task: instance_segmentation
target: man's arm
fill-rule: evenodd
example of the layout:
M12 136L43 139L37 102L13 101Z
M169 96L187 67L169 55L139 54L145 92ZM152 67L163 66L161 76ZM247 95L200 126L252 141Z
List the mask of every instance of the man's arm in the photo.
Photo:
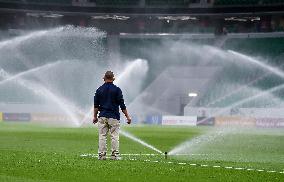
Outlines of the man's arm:
M100 110L96 107L94 107L94 115L93 122L95 125L98 121L98 117L97 119L98 110Z
M127 124L131 124L131 118L129 117L127 109L125 109L121 111L124 113L124 114L127 120Z
M94 97L94 113L93 122L95 125L98 121L98 117L97 117L99 109L99 95L97 90Z
M123 95L121 89L119 89L118 96L118 98L117 98L121 109L125 116L127 120L127 124L131 124L131 118L130 118L124 102Z

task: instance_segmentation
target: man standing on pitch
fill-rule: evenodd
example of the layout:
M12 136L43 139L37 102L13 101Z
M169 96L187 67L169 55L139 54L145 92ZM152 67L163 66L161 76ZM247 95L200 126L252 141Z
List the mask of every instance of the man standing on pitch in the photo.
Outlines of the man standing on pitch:
M111 159L115 160L119 160L119 139L120 119L119 106L125 115L128 124L131 124L131 119L128 114L124 101L121 89L112 83L115 79L112 71L107 71L104 76L105 83L97 89L94 98L94 117L93 122L94 124L98 123L99 135L99 146L98 153L99 155L98 160L106 160L107 144L107 135L110 131L111 143L111 148L112 152L111 155ZM96 116L100 110L99 117Z

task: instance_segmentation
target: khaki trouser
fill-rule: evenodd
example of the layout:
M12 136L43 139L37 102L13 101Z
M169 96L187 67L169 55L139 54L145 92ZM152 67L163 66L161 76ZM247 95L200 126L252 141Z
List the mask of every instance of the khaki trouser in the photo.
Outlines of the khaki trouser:
M109 131L110 133L112 154L118 154L119 152L119 133L120 125L119 120L111 118L100 117L98 120L99 138L99 146L98 153L102 155L105 155L107 151L107 137Z

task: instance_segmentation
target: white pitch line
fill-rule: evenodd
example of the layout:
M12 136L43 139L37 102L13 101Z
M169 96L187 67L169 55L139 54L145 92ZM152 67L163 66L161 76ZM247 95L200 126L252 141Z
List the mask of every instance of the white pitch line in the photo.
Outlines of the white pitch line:
M262 169L257 169L247 168L247 169L239 167L234 167L236 168L229 166L227 166L223 168L228 169L240 170L255 171L261 172L274 173L278 173L277 171L266 171ZM158 161L144 160L146 162L153 162L155 163L160 162L172 164L185 165L188 163L184 163L180 162L176 163L171 161L166 162L162 161ZM222 168L220 167L222 166L216 166L218 165L211 166L206 164L202 164L199 166L204 167ZM198 166L198 165L193 163L189 163L189 165L194 166ZM284 174L284 171L280 172L279 173Z
M161 153L162 154L154 153L128 153L130 154L124 153L126 154L119 154L122 156L160 156L165 154ZM170 156L206 156L211 154L177 154L171 155L167 154ZM99 154L86 153L88 154L81 154L80 156L84 157L85 156L92 156L96 155L96 156Z
M248 171L254 171L256 169L247 168L249 169L245 169Z
M230 169L234 168L229 166L227 167L223 167L226 169Z
M141 153L135 153L131 154L119 154L122 156L158 156L163 155L165 154L160 154L146 153L147 154ZM87 154L83 154L79 155L82 157L91 156L96 156L99 154L85 153Z
M234 168L230 166L226 166L223 168L228 169L242 170L253 171L264 172L271 173L275 173L284 174L284 171L278 172L274 170L268 171L266 171L262 169L254 169L250 168L244 169L246 168L236 167ZM128 156L140 156L142 155L147 156L151 156L164 155L162 154L121 154L119 155ZM99 155L95 154L81 154L80 157L86 157L90 156L92 157L96 157ZM220 168L222 167L218 165L210 166L206 164L202 164L199 166L203 167L207 167ZM169 161L165 163L172 164L186 165L188 163L181 163L183 162L175 163L171 161ZM148 159L147 159L143 161L146 162L155 162L153 163L164 162L162 161L152 161ZM131 161L139 161L135 158L131 158L133 159L128 159ZM191 166L197 166L197 164L191 163L188 164ZM108 156L107 158L109 158Z
M239 170L243 170L244 168L237 167L233 169Z
M172 156L205 156L210 155L210 154L172 154ZM211 154L211 155L212 155L213 154Z
M163 154L141 154L135 153L137 154L119 154L122 156L156 156L165 155Z
M213 166L213 168L220 168L222 166Z

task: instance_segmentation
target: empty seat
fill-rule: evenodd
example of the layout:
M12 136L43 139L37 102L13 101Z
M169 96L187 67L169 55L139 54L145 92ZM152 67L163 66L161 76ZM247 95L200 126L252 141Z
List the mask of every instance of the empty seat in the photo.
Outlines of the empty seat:
M101 6L132 6L139 5L140 1L141 0L97 0L95 1L96 5Z
M188 3L193 3L193 0L147 0L145 1L147 6L186 6L190 4ZM194 2L196 2L195 0Z

